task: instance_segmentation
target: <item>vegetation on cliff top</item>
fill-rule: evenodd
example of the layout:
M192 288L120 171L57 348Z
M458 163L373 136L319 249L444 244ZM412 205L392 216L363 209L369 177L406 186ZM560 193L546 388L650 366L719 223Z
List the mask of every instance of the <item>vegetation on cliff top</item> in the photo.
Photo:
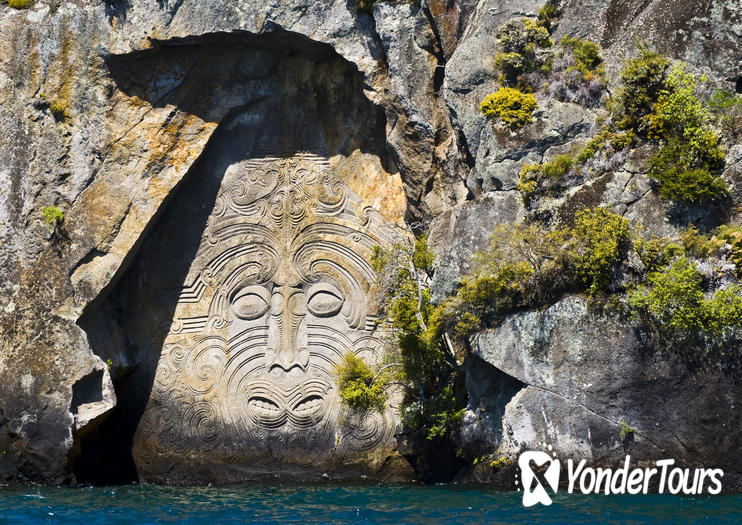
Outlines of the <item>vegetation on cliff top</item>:
M559 11L558 2L549 1L540 11L536 19L522 18L510 20L498 30L496 42L499 50L495 55L493 63L501 86L498 91L488 94L480 105L484 115L502 123L512 131L518 130L533 121L531 115L537 104L535 93L543 91L559 99L591 105L602 98L605 73L599 46L589 41L565 36L555 47L551 39ZM517 118L512 118L511 108L517 111Z
M491 237L489 249L476 254L473 272L463 278L457 293L443 304L448 325L457 337L464 337L493 324L507 314L524 309L537 308L556 302L565 292L586 293L593 297L610 290L613 276L630 246L630 233L628 221L602 208L579 210L574 219L574 226L550 229L538 223L506 224L496 226Z
M538 164L525 163L521 170L519 187L525 203L529 205L540 196L555 196L576 182L608 172L620 166L626 158L621 152L642 143L653 145L658 148L647 164L648 175L655 183L660 196L682 206L697 205L720 200L729 195L728 185L719 175L726 157L720 146L720 137L712 127L713 117L708 105L698 94L699 79L688 72L682 63L670 68L670 61L644 45L640 45L638 57L627 59L619 76L622 85L607 105L611 117L598 133L582 148ZM563 44L573 48L578 63L571 70L602 77L599 49L592 43L576 43L564 38ZM737 108L736 104L727 97L717 96L714 100L715 107ZM602 158L593 160L600 151Z

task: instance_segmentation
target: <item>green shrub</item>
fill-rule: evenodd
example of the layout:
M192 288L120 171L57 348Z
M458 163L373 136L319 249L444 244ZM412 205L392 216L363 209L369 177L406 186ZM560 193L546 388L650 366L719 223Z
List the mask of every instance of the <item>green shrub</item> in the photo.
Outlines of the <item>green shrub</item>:
M461 421L465 412L465 408L460 407L453 389L449 383L444 389L440 396L436 397L433 405L429 407L430 413L428 417L431 422L426 438L433 441L437 438L445 438Z
M710 113L696 93L698 81L692 74L686 72L682 64L675 65L668 74L669 61L644 47L640 50L641 56L628 61L620 76L624 85L619 95L620 111L624 116L621 126L661 142L660 150L649 160L649 175L658 185L660 196L683 205L695 205L720 199L728 194L727 184L715 174L724 166L724 154L719 145L719 136L709 127ZM589 155L592 151L586 147L583 157Z
M652 134L658 139L683 136L695 151L702 151L707 148L709 142L707 125L710 117L710 111L701 101L696 94L698 80L691 74L686 72L683 64L676 64L667 76L657 97L657 102L652 113Z
M724 180L717 176L712 174L711 170L718 170L718 159L712 163L695 153L687 142L673 138L668 141L649 161L649 176L657 182L660 196L681 204L700 204L717 200L726 197L728 193L728 187Z
M576 155L566 154L557 155L553 160L537 165L526 163L522 166L519 176L519 182L517 188L521 194L525 205L529 207L531 200L535 197L545 180L558 181L575 168L583 165L595 156L597 152L609 147L615 152L625 149L633 143L635 136L632 130L616 132L605 129L593 137ZM550 192L555 192L562 188L562 184L549 184Z
M617 101L620 112L623 116L622 127L627 128L633 128L643 133L646 131L645 117L651 113L660 91L664 85L666 71L670 63L668 59L652 50L647 45L639 45L639 57L627 60L620 74L620 79L622 87L617 96Z
M664 86L659 95L655 110L651 117L651 127L650 134L654 139L675 140L682 141L693 167L704 167L711 170L723 168L724 156L718 145L718 135L709 127L710 112L696 94L697 80L692 74L686 72L682 64L677 64L668 75Z
M728 328L742 328L742 287L735 285L718 291L709 299L704 298L703 280L695 265L686 258L682 257L660 271L651 273L647 277L647 285L641 287L629 297L629 303L638 315L642 315L655 325L657 329L676 342L683 343L697 339L699 335L707 334L720 337Z
M561 154L556 156L553 160L537 165L526 163L522 166L519 176L519 180L517 188L521 194L525 205L528 206L531 200L545 179L559 179L566 175L575 165L573 157L567 154Z
M717 291L711 300L704 300L702 305L704 310L705 318L704 327L707 332L716 335L721 335L729 328L742 328L742 287L738 285L734 285L727 288Z
M712 236L709 242L718 248L722 244L728 244L731 248L731 252L728 259L735 263L737 275L742 279L742 226L722 225L714 231Z
M714 243L709 240L706 236L700 233L697 227L691 225L681 233L680 238L684 253L688 255L700 258L705 258L710 256L715 251L716 247Z
M657 271L670 263L673 259L686 253L684 247L668 238L651 237L647 239L637 238L634 243L634 251L639 255L640 259L644 265L647 273Z
M566 73L573 71L579 71L582 75L584 80L589 80L596 76L602 79L605 75L605 70L602 58L600 54L600 47L594 42L577 38L565 37L560 42L561 46L570 50L575 60L575 64L567 68Z
M29 7L33 5L33 0L7 0L7 4L12 8L19 9L24 9Z
M742 107L742 97L741 97L729 90L716 90L709 100L708 105L711 111L715 112L724 113Z
M406 386L402 405L403 425L407 431L423 430L432 438L445 435L457 423L457 414L466 404L465 392L462 387L463 377L444 337L444 319L442 306L437 307L432 304L428 284L433 258L425 236L421 234L412 244L410 239L399 241L389 250L376 248L372 256L372 266L379 275L374 291L383 309L383 317L396 335L401 365L400 379Z
M52 231L53 231L63 223L64 219L64 212L55 206L47 206L42 208L42 215L45 221Z
M389 380L388 374L374 370L363 360L351 352L347 352L340 363L336 367L336 372L338 379L339 396L352 410L363 411L374 410L383 411L386 405L387 397L385 389Z
M520 84L519 77L524 74L536 71L544 65L544 60L538 50L549 48L552 44L549 35L549 30L540 23L526 18L510 20L498 30L496 42L501 50L495 57L495 68L501 72L501 79L504 85L513 87Z
M555 19L559 16L559 6L560 0L548 0L546 4L539 10L537 17L538 24L546 29L549 33L553 32Z
M541 165L541 170L540 170L544 177L551 178L560 178L567 174L573 167L575 163L572 156L565 154L561 154L556 156L553 160Z
M702 235L695 226L688 227L681 235L681 240L685 254L702 259L712 256L724 257L725 259L734 263L736 268L736 272L739 277L742 277L742 226L722 225L715 230L709 235ZM725 249L723 255L720 248L728 246L728 252Z
M536 98L531 93L524 93L517 89L506 87L501 87L497 92L487 95L480 105L480 109L483 114L488 117L495 118L511 129L518 129L533 121L532 115L537 106Z
M487 326L503 316L523 308L540 305L548 301L551 296L559 293L559 285L555 282L549 283L550 290L542 290L541 277L545 281L551 280L551 275L560 273L563 263L564 248L568 237L568 231L560 229L550 231L538 224L525 223L521 224L502 224L495 227L491 236L489 248L476 254L474 258L472 271L462 278L460 289L444 305L447 326L452 327L456 337L465 337L477 330Z
M710 109L714 118L721 129L722 135L726 137L731 145L742 142L742 96L736 95L732 92L727 90L717 90L711 98L708 103Z
M601 150L609 146L615 151L619 151L631 146L635 139L635 134L632 129L620 132L611 131L610 129L605 128L592 138L587 143L576 156L575 159L578 164L583 164L594 157Z
M705 316L702 307L703 295L702 278L695 265L686 258L680 258L661 271L649 273L647 279L647 285L641 287L629 297L629 304L638 312L646 315L656 323L663 331L680 338L704 330Z
M652 175L658 181L660 196L681 204L700 204L720 199L728 195L728 189L726 183L717 176L711 175L707 169L699 168L686 171L671 168Z
M631 438L631 437L634 433L634 429L628 425L625 421L622 421L621 424L620 437L622 440Z
M487 263L477 266L471 274L464 277L455 297L446 303L447 315L453 321L454 333L457 337L464 337L485 326L490 321L522 307L525 288L534 271L526 262L506 263L497 262L491 253L487 253Z
M596 208L592 210L586 209L578 211L575 215L575 226L572 232L575 242L575 265L578 277L587 289L589 295L593 295L600 291L605 290L612 280L612 271L624 258L628 249L631 236L629 222L620 216L611 213L603 208Z

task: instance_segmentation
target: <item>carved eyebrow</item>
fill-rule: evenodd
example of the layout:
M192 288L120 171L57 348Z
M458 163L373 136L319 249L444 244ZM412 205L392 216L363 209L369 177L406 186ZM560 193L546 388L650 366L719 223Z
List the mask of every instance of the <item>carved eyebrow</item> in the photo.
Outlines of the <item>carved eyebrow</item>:
M307 294L308 298L310 298L318 293L323 292L327 292L332 294L336 296L341 299L343 299L345 295L341 287L331 283L325 281L323 282L314 283L309 286L307 290Z

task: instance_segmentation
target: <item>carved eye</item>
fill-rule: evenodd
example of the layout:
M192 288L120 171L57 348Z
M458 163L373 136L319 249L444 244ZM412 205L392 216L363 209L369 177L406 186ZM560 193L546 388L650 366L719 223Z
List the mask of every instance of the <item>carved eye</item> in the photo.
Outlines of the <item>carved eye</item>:
M257 286L246 287L235 295L232 300L232 310L237 317L247 320L254 320L264 315L269 307L268 294L264 287Z
M307 305L310 312L317 317L328 317L336 314L341 308L343 304L342 294L338 289L331 285L327 284L321 284L311 289Z

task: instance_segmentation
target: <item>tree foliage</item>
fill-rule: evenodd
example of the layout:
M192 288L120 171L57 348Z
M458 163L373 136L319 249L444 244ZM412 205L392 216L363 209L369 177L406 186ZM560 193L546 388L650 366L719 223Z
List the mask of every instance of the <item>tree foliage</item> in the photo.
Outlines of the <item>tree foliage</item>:
M443 323L442 308L432 305L429 285L433 259L425 234L415 237L410 230L398 232L396 243L388 250L377 246L372 257L372 266L379 275L373 291L383 308L383 315L394 334L399 351L402 370L402 378L406 385L402 411L404 424L407 430L426 432L429 439L436 439L450 432L462 416L465 403L465 394L463 390L463 379L450 348L447 343Z
M351 409L360 411L377 410L382 412L385 408L387 397L385 389L389 382L390 374L385 371L374 370L362 359L351 352L347 352L340 363L336 367L336 373L338 377L339 396Z
M672 340L681 342L696 339L699 334L721 335L729 328L742 328L742 287L735 285L719 290L710 298L705 297L703 286L703 279L695 264L686 257L680 257L668 266L647 276L647 283L629 296L629 303L639 315L643 315L647 319Z

